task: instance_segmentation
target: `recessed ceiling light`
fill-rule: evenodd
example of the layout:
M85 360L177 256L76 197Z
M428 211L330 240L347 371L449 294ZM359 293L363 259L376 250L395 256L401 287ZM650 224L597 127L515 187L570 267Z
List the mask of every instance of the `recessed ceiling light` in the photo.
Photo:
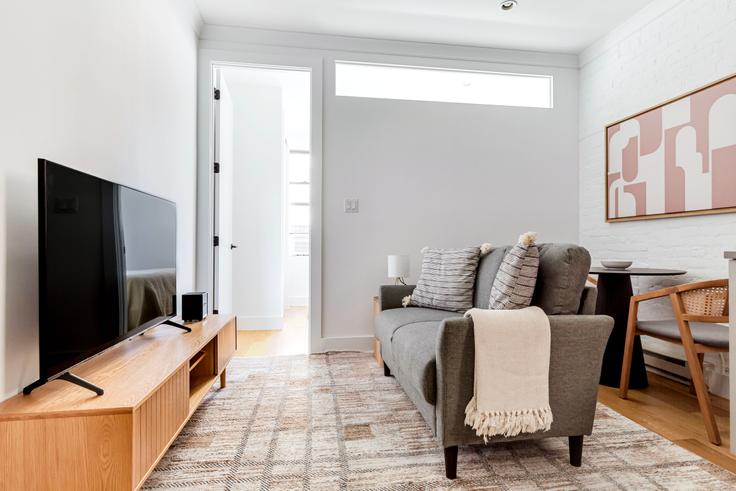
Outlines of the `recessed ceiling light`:
M501 11L509 11L516 7L518 3L517 0L505 0L500 3L499 7Z

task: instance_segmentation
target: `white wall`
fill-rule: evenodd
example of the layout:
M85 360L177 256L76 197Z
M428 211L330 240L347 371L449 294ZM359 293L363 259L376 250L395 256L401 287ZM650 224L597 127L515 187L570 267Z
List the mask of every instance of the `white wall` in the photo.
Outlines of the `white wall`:
M604 127L608 124L730 74L736 73L736 2L729 0L711 0L704 2L672 0L654 2L621 26L581 54L580 91L580 242L590 249L595 261L606 258L628 258L643 266L686 269L689 273L686 277L643 279L634 285L642 290L705 278L722 278L727 276L727 265L722 252L736 246L736 214L730 214L606 224L604 220ZM642 307L642 317L672 316L670 306L665 302L649 308ZM712 379L711 384L717 392L726 393L724 381Z
M285 148L282 89L278 87L244 83L227 79L233 102L233 241L238 246L233 255L233 283L232 292L233 312L238 316L239 328L251 329L281 328L284 308L284 227L283 220Z
M194 284L196 113L196 60L198 15L190 2L175 0L78 0L62 2L47 0L18 2L4 2L0 19L0 58L3 67L0 82L0 314L0 396L8 397L38 377L37 332L37 195L36 159L41 156L178 202L178 287L187 292Z
M498 244L514 242L520 233L536 229L543 241L576 241L578 236L577 57L564 55L299 34L206 26L202 32L200 62L257 60L267 54L294 59L322 59L324 70L324 115L322 264L322 349L369 348L373 333L371 299L386 282L386 255L393 253L412 254L412 281L417 279L421 248L426 245L442 247L461 247L489 241ZM549 74L555 77L555 106L553 110L345 98L334 96L334 59ZM359 198L359 214L343 213L344 198ZM202 158L200 168L209 164Z

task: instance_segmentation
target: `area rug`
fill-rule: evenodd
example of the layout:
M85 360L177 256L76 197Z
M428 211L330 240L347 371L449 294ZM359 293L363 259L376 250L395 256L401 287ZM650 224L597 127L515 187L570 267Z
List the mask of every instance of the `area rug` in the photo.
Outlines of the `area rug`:
M228 386L222 390L213 389L144 485L144 489L251 490L386 490L463 489L473 490L674 489L718 490L736 488L736 477L599 404L593 435L585 439L582 468L569 466L567 438L552 438L534 441L460 448L457 480L451 482L444 477L443 453L425 422L393 378L387 377L368 353L332 353L323 355L233 359L228 370Z

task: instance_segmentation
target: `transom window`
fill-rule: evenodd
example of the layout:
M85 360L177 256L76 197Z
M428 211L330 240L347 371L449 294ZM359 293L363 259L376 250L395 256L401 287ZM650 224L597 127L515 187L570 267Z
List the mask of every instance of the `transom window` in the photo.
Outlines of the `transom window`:
M548 75L522 74L448 69L427 67L377 64L345 61L336 61L336 95L353 97L476 104L544 108L553 108L553 77Z

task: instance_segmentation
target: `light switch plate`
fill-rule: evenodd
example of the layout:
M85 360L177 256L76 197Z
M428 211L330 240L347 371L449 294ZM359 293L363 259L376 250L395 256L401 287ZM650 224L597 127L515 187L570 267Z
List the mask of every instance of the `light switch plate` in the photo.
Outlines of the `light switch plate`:
M359 200L355 198L346 198L344 201L344 212L347 213L358 213L359 211Z

